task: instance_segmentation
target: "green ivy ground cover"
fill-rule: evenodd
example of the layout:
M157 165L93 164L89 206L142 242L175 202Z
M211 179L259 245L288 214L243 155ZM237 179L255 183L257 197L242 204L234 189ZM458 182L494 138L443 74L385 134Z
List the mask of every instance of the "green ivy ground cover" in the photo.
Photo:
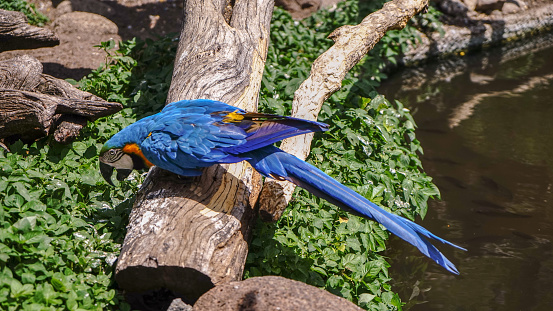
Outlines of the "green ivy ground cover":
M169 86L177 43L176 35L157 39L123 41L115 51L113 42L104 42L99 47L107 52L107 64L77 83L82 88L109 100L121 102L125 107L121 112L88 125L76 141L64 147L46 138L30 145L18 142L10 146L11 153L0 151L0 310L129 310L129 305L124 302L113 279L114 266L124 237L128 214L143 175L134 172L122 188L112 188L104 182L98 171L97 154L103 143L116 132L136 120L159 111L163 107ZM413 37L409 28L401 32L394 32L345 78L342 89L331 97L323 107L319 120L330 124L330 132L316 135L309 161L327 173L385 208L411 219L426 212L428 198L439 194L429 177L424 174L417 153L422 151L415 137L415 125L407 109L397 102L391 103L373 90L385 75L380 71L384 62L390 62ZM321 287L353 301L368 310L401 309L402 303L389 284L388 264L382 255L388 235L381 225L348 214L302 190L297 190L289 207L277 224L257 223L244 276L281 275ZM332 44L325 36L340 25L357 23L360 10L357 1L347 0L331 12L323 11L304 21L293 21L286 12L276 8L271 29L271 44L262 85L260 104L262 110L288 114L293 93L309 72L311 62ZM432 21L433 14L418 21ZM363 71L367 79L356 78Z

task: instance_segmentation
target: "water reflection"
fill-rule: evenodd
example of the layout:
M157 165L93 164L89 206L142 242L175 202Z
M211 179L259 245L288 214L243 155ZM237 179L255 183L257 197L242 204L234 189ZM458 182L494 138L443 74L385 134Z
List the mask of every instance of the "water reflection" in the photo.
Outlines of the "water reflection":
M403 72L386 83L381 90L388 98L397 98L412 110L419 127L417 135L424 149L423 164L442 192L442 200L432 202L426 219L418 222L440 236L467 248L469 252L460 252L443 248L444 252L459 268L461 276L455 277L423 258L412 248L405 247L404 243L393 241L389 255L394 267L395 288L411 310L550 310L553 306L553 195L553 60L552 35L507 49L490 51L478 56L446 61L420 70Z

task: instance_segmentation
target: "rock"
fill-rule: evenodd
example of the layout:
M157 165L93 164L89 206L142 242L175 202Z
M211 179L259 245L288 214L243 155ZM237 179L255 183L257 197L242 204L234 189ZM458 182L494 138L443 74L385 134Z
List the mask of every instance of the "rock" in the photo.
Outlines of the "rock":
M505 0L477 0L475 8L476 11L483 12L488 14L493 11L496 10L501 10L505 2Z
M313 13L317 11L321 5L321 0L276 0L274 4L286 10L291 14L294 19L300 19L305 18L309 16Z
M336 7L337 3L338 3L345 0L321 0L321 3L320 8L329 8Z
M104 3L97 0L65 0L58 4L55 10L54 15L57 17L67 13L79 11L93 13L104 16L109 17L114 14L114 9L109 5Z
M85 35L93 32L97 35L118 34L118 26L110 20L100 15L86 12L71 12L62 15L54 21L53 26L57 33L63 34L72 33L81 33Z
M502 8L502 13L507 14L511 14L519 12L523 10L526 10L528 7L525 2L524 2L520 0L510 0L505 3Z
M118 28L116 24L110 20L102 16L96 14L84 12L69 12L58 17L51 25L55 30L59 38L60 45L50 48L46 48L34 50L29 50L27 53L42 62L44 69L44 73L61 78L68 78L79 80L93 69L97 69L105 60L106 54L95 46L104 41L113 40L117 42L122 40L118 33ZM9 51L0 54L0 61L9 59L18 55L18 51Z
M439 2L439 7L441 11L449 15L454 16L462 15L466 15L469 10L465 3L459 0L447 0Z
M437 32L430 34L418 33L421 39L417 44L413 44L405 53L398 63L409 66L437 57L441 57L467 51L482 49L484 47L495 45L508 41L512 41L529 36L538 32L544 32L553 27L553 20L552 16L553 8L553 3L549 3L539 6L535 6L516 14L504 14L496 10L492 12L493 15L478 14L470 18L471 25L459 26L452 23L443 23L444 35Z
M175 298L167 309L167 311L191 311L193 310L192 306L189 305L183 302L182 299L178 298Z
M74 11L72 6L71 1L67 0L62 2L53 10L53 19L57 18L57 17Z
M477 0L463 0L463 2L465 5L469 10L470 11L475 11L475 9L477 4Z
M194 305L193 311L210 311L214 310L223 311L231 311L246 310L250 311L285 310L317 311L324 310L357 311L361 311L362 309L343 298L334 295L328 292L304 283L276 276L265 276L247 279L243 281L231 282L223 285L217 286L200 297Z

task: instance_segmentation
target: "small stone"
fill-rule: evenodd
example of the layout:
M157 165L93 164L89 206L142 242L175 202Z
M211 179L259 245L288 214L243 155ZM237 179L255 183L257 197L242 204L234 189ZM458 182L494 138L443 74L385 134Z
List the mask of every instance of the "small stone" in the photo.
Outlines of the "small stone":
M463 0L462 2L464 3L467 8L471 11L475 11L476 6L477 2L477 0Z
M488 14L493 11L496 10L501 10L505 2L505 0L477 0L475 8L476 11L483 12Z
M469 9L468 8L464 3L459 0L448 0L444 1L441 1L439 4L441 10L445 13L452 16L465 15L466 15Z
M192 306L189 305L183 302L180 298L177 298L173 300L170 305L167 309L167 311L191 311L193 310Z
M526 10L528 7L525 2L516 0L510 0L504 4L502 8L502 12L505 14L511 14L519 12L523 10Z
M506 14L510 14L518 12L521 10L516 4L507 2L507 3L504 4L501 10L502 13Z
M55 16L60 16L67 13L73 12L71 1L67 0L65 0L58 4L58 5L55 10Z

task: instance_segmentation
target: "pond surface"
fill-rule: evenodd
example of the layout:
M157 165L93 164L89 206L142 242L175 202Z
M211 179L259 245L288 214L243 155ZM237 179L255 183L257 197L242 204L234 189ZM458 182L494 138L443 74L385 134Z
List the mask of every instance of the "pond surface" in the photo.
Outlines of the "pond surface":
M553 36L548 34L534 40L453 60L444 61L415 70L406 70L391 77L380 90L389 99L398 99L410 108L418 125L417 136L424 149L423 166L441 190L442 199L431 202L426 218L417 222L436 234L468 249L466 253L437 245L458 268L461 276L451 275L399 239L393 240L388 255L393 263L394 288L410 310L553 310L553 63Z

